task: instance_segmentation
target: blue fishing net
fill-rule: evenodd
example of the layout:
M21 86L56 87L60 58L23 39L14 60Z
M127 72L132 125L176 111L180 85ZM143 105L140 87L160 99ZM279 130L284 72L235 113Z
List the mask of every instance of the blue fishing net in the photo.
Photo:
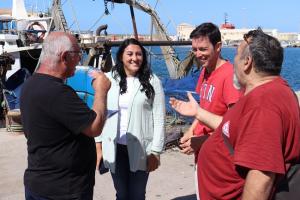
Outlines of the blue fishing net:
M174 121L179 118L183 119L186 122L192 122L193 118L181 116L170 106L169 101L170 97L174 97L181 100L188 101L187 95L187 91L192 93L194 98L199 102L199 96L195 91L200 72L200 70L196 68L193 68L186 77L179 79L175 79L163 78L161 79L165 94L166 108L166 114L174 117Z

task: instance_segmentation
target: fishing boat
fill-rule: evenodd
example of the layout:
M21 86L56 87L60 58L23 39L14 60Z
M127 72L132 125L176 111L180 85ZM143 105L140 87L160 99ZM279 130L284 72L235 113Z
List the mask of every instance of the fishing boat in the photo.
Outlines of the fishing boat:
M169 97L174 96L181 99L186 99L186 91L193 91L197 81L199 73L191 74L191 76L186 76L193 66L199 71L200 65L191 51L187 51L187 54L183 60L180 60L175 50L174 46L191 45L191 41L173 41L170 36L169 36L165 27L157 13L151 6L144 1L128 0L104 0L104 13L108 13L108 3L117 4L121 4L129 7L133 30L133 37L139 40L149 53L149 60L151 60L151 56L156 56L150 48L154 46L159 46L161 50L161 54L166 65L169 76L169 78L162 80L167 102L169 101ZM87 58L82 62L83 66L78 67L74 77L68 80L68 84L74 88L87 103L91 106L93 92L89 85L91 84L76 84L83 80L90 81L90 80L87 74L89 67L83 67L86 66L91 66L98 68L105 72L109 71L113 65L113 61L111 53L111 48L120 45L122 41L112 41L110 38L106 37L106 31L109 25L101 25L96 31L94 35L90 33L86 34L79 33L80 44L82 49L88 54ZM150 36L149 40L141 40L137 31L137 26L135 17L134 8L146 14L151 18L151 26L154 29L150 31ZM175 121L182 121L173 109L166 102L166 109L170 120L168 120L169 124L177 123ZM60 4L56 4L55 7L59 8ZM91 38L88 43L86 38ZM196 99L200 98L196 95L195 95ZM192 119L184 119L190 121ZM55 15L61 17L61 15ZM101 33L105 33L102 36Z
M2 53L0 50L0 55L7 60L3 63L6 67L7 72L5 78L3 78L4 82L14 83L19 82L20 78L25 79L29 75L33 73L38 65L38 61L41 48L41 43L50 31L63 31L72 33L78 37L80 46L86 55L81 62L81 66L78 66L75 75L72 79L68 80L68 84L74 88L82 98L90 105L93 100L93 93L91 90L90 83L86 73L89 68L97 68L106 72L110 70L113 65L113 58L111 49L120 45L122 41L114 41L107 37L106 31L109 25L104 24L99 26L94 33L92 31L84 32L80 30L76 31L71 31L64 14L61 2L60 0L53 0L51 10L49 17L41 15L36 18L31 18L27 17L26 10L24 6L24 0L13 0L15 7L17 7L21 16L12 14L8 20L10 29L3 32L6 38L5 45L2 45ZM153 29L150 35L150 40L140 40L144 47L160 46L163 58L165 60L170 79L175 80L185 77L189 70L195 65L199 67L198 63L190 51L184 60L180 61L174 47L172 46L187 45L191 45L191 41L173 41L168 35L166 30L157 13L150 5L143 1L129 0L103 0L105 12L109 12L107 4L122 4L130 8L134 37L140 39L136 27L134 9L138 9L151 17ZM8 101L6 95L4 95L6 111L7 110L18 110L18 103L11 109ZM147 48L150 56L154 56L151 48ZM13 57L15 62L8 63L7 59ZM7 124L8 129L12 130L12 123ZM8 84L4 85L4 91L8 90ZM19 85L14 88L9 88L9 91L14 90L19 87ZM35 37L29 37L35 33ZM9 43L9 37L13 44ZM168 94L168 90L165 90L166 94ZM7 116L10 112L5 112ZM18 71L23 68L22 72ZM91 98L86 98L88 96Z
M28 76L33 73L37 65L41 51L41 44L43 40L47 36L50 29L51 18L45 13L37 13L29 15L25 8L24 0L12 0L12 9L0 9L0 61L1 93L1 102L4 102L3 110L4 116L0 116L3 118L5 115L6 126L8 130L16 130L21 129L20 120L20 114L18 97L21 89L21 85Z
M166 64L170 79L177 79L185 76L190 69L192 65L197 64L196 60L191 52L189 52L185 59L181 62L173 46L187 45L191 45L191 41L173 41L170 36L169 36L165 27L156 11L148 4L144 1L140 0L103 0L105 5L104 10L104 15L110 13L108 6L109 3L113 4L121 4L129 7L133 30L133 36L141 42L145 46L159 46L161 49L163 58ZM102 67L106 61L105 58L110 58L106 56L112 47L119 46L122 41L115 41L108 37L104 37L108 34L101 35L102 32L106 33L109 25L104 24L99 26L93 35L90 30L87 32L82 32L82 30L78 30L75 32L78 36L81 42L81 46L87 53L89 55L83 63L86 65L92 65L98 68L93 62L102 63ZM138 25L136 23L134 9L138 10L149 16L152 22L150 26L154 28L150 30L149 36L150 34L149 40L142 39L137 30ZM55 0L52 9L52 16L54 17L55 25L59 30L66 31L70 31L64 15L61 11L63 10L60 0ZM98 59L99 56L104 58L100 62ZM149 50L149 56L151 56L151 50ZM104 67L103 71L109 70ZM78 24L76 20L72 23ZM77 19L77 15L72 18Z
M47 13L37 13L29 15L25 9L24 0L12 0L12 9L2 13L0 13L0 55L6 53L12 55L16 62L12 65L12 69L7 71L6 78L8 78L14 73L21 68L26 66L26 67L32 74L37 64L41 50L41 44L43 40L47 35L50 27L51 17L49 17Z

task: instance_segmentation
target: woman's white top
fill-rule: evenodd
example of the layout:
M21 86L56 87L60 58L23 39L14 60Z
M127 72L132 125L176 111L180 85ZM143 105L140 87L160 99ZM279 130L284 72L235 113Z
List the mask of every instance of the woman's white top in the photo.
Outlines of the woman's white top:
M127 109L127 127L126 138L129 161L130 171L134 172L138 170L147 171L147 156L154 152L162 152L164 147L165 139L165 98L162 85L158 77L154 73L150 78L150 83L155 91L154 99L148 99L144 91L141 91L142 86L137 78L133 83L133 92L130 96L129 105ZM101 135L95 138L95 142L102 142L103 159L105 166L109 168L112 173L115 173L116 161L116 146L118 142L119 121L120 121L119 115L121 115L120 110L117 114L112 116L106 120L103 130ZM120 80L119 78L115 79L111 71L105 74L111 82L111 87L107 96L107 110L119 110L119 98L123 95L120 95L120 85L119 87Z
M134 85L134 81L138 81L136 77L128 77L126 78L127 82L127 92L119 96L119 113L120 111L119 120L119 125L117 139L117 143L120 144L127 145L126 132L127 132L128 120L128 110L129 104L130 99L133 94Z

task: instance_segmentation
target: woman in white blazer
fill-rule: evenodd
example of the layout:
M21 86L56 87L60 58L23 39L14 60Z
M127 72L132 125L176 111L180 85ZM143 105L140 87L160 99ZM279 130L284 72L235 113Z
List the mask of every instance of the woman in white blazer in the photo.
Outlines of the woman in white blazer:
M165 99L163 89L160 81L157 76L152 73L147 61L146 49L135 39L126 39L121 45L116 55L116 64L112 69L112 71L106 74L111 82L111 87L108 93L107 102L107 106L109 110L119 110L118 114L111 117L107 120L102 133L99 137L95 138L97 149L98 164L102 158L105 166L110 169L116 192L116 200L140 200L145 199L146 185L148 180L149 172L153 171L159 167L159 157L163 149L165 140Z

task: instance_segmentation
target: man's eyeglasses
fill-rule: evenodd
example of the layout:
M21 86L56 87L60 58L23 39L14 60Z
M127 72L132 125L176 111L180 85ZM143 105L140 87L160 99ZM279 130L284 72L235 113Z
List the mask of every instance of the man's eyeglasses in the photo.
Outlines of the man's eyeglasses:
M78 54L78 56L82 57L83 53L83 51L81 50L79 51L68 51L68 53Z

